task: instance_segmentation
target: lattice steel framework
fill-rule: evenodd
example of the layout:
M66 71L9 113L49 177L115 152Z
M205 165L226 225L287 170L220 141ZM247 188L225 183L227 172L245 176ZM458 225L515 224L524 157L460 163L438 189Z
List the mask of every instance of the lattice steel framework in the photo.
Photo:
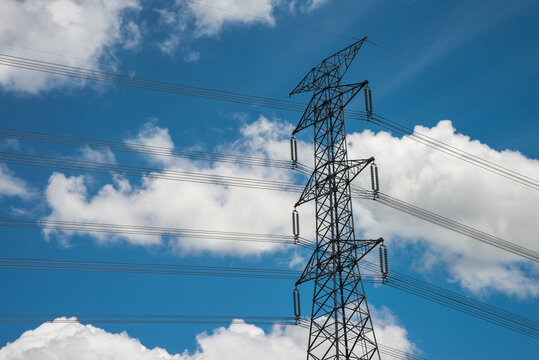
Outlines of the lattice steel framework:
M296 285L314 280L314 291L307 359L380 359L379 353L358 264L363 257L384 240L359 240L355 239L350 182L375 159L348 160L343 110L353 97L367 85L367 81L348 85L341 85L341 80L366 38L363 38L345 49L327 58L319 65L310 71L290 95L305 92L315 92L293 135L313 125L314 131L315 169L295 207L314 199L316 206L316 248Z

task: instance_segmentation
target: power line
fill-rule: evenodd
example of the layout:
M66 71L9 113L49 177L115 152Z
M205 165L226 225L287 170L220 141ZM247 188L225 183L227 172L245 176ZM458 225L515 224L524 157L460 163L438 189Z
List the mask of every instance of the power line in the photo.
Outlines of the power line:
M227 241L253 242L283 244L295 244L309 248L312 246L309 241L303 238L289 235L258 234L252 233L189 229L164 227L148 226L124 224L113 224L86 222L64 221L45 219L28 219L4 217L0 217L0 227L33 228L55 230L60 230L70 232L105 233L138 236L180 237L187 239L201 239Z
M487 171L535 190L539 190L539 181L528 176L516 172L512 170L455 147L413 130L396 122L385 118L379 115L374 114L368 120L385 129L403 136L436 150Z
M266 166L286 169L295 167L290 161L240 155L198 151L147 145L130 142L123 142L85 138L24 130L5 128L0 128L0 137L18 139L16 140L58 144L72 146L88 146L119 151L146 154L156 156L180 157L195 160L215 161L257 166ZM378 115L374 115L368 119L383 128L398 134L470 164L533 189L539 190L539 181L527 176L518 173L505 167L498 165L455 147L432 138Z
M126 324L130 323L137 324L212 324L225 325L243 323L243 319L248 320L250 324L263 325L274 325L291 326L296 325L293 317L277 316L261 316L239 315L224 315L160 314L96 314L74 313L55 313L25 314L19 313L7 314L0 314L0 324L19 324L51 322L52 323L80 323L89 322L93 323Z
M86 138L16 129L0 128L0 138L9 138L24 141L38 142L52 144L58 144L77 147L88 147L143 154L147 155L184 158L194 160L200 160L231 163L243 165L260 166L288 169L293 169L293 164L288 160L282 160L234 154L230 154L182 149L143 144L132 142L124 142Z
M31 70L101 82L163 92L172 93L208 99L283 110L301 112L305 104L285 100L275 99L232 92L199 87L175 83L159 81L69 66L3 54L0 54L0 65L4 65ZM498 165L421 134L413 134L413 130L405 128L405 126L377 115L369 116L364 111L347 111L346 116L351 119L371 121L375 124L404 136L405 135L422 144L450 155L456 158L532 188L539 190L539 181Z
M484 243L536 262L539 262L539 252L527 248L479 230L443 216L398 199L379 191L373 192L356 185L351 184L351 192L353 197L363 199L372 200L408 214L466 236L470 238L478 240ZM308 174L309 167L303 165L303 168L298 170Z
M35 166L101 173L110 173L129 176L188 182L240 187L265 190L269 190L289 192L300 192L304 186L293 183L273 180L268 180L211 174L206 174L198 172L187 172L176 170L172 170L132 166L65 158L54 157L39 155L10 152L0 152L0 161L13 164Z
M535 339L539 339L539 322L510 312L488 304L440 287L405 274L393 270L389 272L384 281L384 285L422 298L435 303L452 309L518 333ZM365 260L361 267L369 271L379 271L379 266Z
M425 358L411 353L405 352L396 348L392 347L379 343L379 349L381 353L400 360L428 360Z
M216 161L257 166L268 166L280 168L292 168L293 166L290 161L240 155L216 153L147 145L130 142L123 142L76 137L32 131L4 128L0 128L0 137L28 141L76 146L89 146L97 148L107 148L112 150L145 154L157 156L164 156L179 157L198 160ZM516 173L516 172L434 139L426 135L414 131L390 120L375 115L369 120L384 128L422 144L485 170L533 189L539 190L539 182L527 176Z
M0 42L0 45L15 48L32 51L49 55L52 55L60 57L73 59L76 60L83 62L87 62L87 59L70 55L66 54L62 54L45 50L33 48L33 47L22 46L13 44L12 43Z
M290 280L296 279L300 272L294 270L265 268L218 266L204 266L198 265L103 261L88 260L2 257L0 261L0 269L98 272L164 275L193 276L209 276L239 278ZM392 270L387 276L377 275L379 271L378 265L366 261L360 266L370 273L362 274L363 282L374 284L382 284L394 289L414 295L435 303L533 338L539 338L539 322L507 311L418 279ZM257 234L252 234L254 238Z
M459 83L475 90L517 106L523 109L534 113L539 114L538 110L523 104L503 95L463 79L448 72L442 70L434 66L427 64L386 46L381 45L370 40L366 39L365 41L374 47L431 71L448 79ZM331 31L315 27L301 25L294 23L273 19L275 23L303 30L325 34L343 38L351 39L356 41L362 38L353 35ZM196 1L186 0L184 2L191 3L210 8L266 21L268 20L262 17L233 10L214 6Z
M123 165L44 156L38 155L9 152L0 152L0 160L7 163L54 168L59 168L71 170L120 175L176 181L248 188L253 189L289 192L294 192L298 193L302 191L304 185L278 181L208 174ZM539 262L539 253L535 251L481 231L392 197L381 192L374 196L372 192L357 186L352 185L352 194L354 198L373 200L398 210L417 217L469 237L536 262ZM301 165L296 169L305 174L309 172L309 167Z
M371 199L400 211L440 226L466 236L480 241L484 243L523 257L539 263L539 252L527 248L497 237L450 219L413 205L380 192L376 196L372 196Z
M539 115L539 111L498 93L465 80L461 78L440 69L417 60L402 53L398 51L391 49L387 47L371 41L367 39L366 41L373 46L403 59L411 63L424 67L424 68L443 76L449 79L469 87L473 89L494 97L508 103L519 107L523 109L534 113Z
M535 113L539 113L536 109L527 106L512 99L462 79L447 72L430 65L426 64L415 59L400 52L373 42L367 39L366 42L373 46L412 63L423 67L428 70L432 71L449 79L460 83L488 95L493 96L504 101L520 107L528 111ZM296 24L294 23L273 19L273 22L303 30L356 40L361 39L353 35L336 32L314 27ZM193 3L202 6L241 15L262 20L268 19L254 15L214 6L195 1L185 0L185 2ZM51 52L33 48L6 43L0 43L2 45L30 50L42 53L82 60L84 59L68 55Z
M217 276L224 277L254 278L259 279L264 278L273 279L292 280L296 278L299 271L264 268L253 268L218 266L186 265L184 264L163 264L131 262L120 262L104 261L53 259L33 258L24 258L2 257L0 260L0 268L5 269L42 270L77 271L124 273L165 275Z
M153 80L145 78L130 76L78 67L69 66L52 62L48 62L5 54L0 54L0 64L17 68L36 71L94 81L110 84L126 86L167 93L178 94L213 100L223 101L290 111L302 111L303 104L289 100L284 100L213 89L169 82Z
M122 273L164 275L199 276L265 279L286 280L295 280L301 273L297 271L285 269L258 268L248 267L212 266L176 264L161 264L151 263L129 262L95 261L88 260L29 258L3 257L0 260L0 269L31 270L72 271L95 272ZM382 284L382 277L378 275L366 274L365 277L366 282Z

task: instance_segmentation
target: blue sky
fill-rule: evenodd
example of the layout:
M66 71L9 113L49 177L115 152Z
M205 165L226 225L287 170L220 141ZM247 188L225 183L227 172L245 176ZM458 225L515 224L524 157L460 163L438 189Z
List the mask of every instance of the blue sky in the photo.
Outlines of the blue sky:
M539 108L535 97L539 92L539 49L537 45L539 4L532 1L388 1L238 1L188 2L127 0L101 1L0 0L0 45L0 53L210 88L284 99L313 65L364 35L382 47L365 44L346 75L346 82L370 81L375 112L417 130L536 179L539 175ZM0 65L0 127L117 141L136 141L156 145L287 159L289 133L301 117L299 113L74 80ZM261 233L291 233L289 219L296 195L181 182L159 181L4 163L0 169L0 217L106 222ZM291 316L293 281L2 269L2 313L144 313ZM537 192L478 169L357 120L347 120L351 158L377 158L383 192L537 251ZM539 269L536 264L364 200L354 204L358 236L387 238L391 268L533 319L538 319ZM186 242L176 239L102 236L2 227L1 257L72 259L300 269L308 253L291 247ZM375 309L375 329L383 334L385 344L432 359L533 358L539 349L536 340L383 286L367 286L368 301ZM301 334L263 327L267 334L260 338L251 334L238 341L232 328L203 325L94 324L108 333L125 332L148 348L160 347L180 358L213 360L220 350L239 360L238 347L249 359L270 344L275 351L291 344L290 360L301 350ZM0 150L161 168L297 182L306 181L290 172L192 161L1 139ZM19 359L16 350L28 345L17 338L40 324L1 324L0 346L13 342L0 351L0 359ZM58 330L45 336L36 329L36 337L47 336L75 350L77 341ZM300 136L300 160L310 165L310 132ZM305 236L313 236L311 207L300 209ZM452 79L386 51L383 46L451 75ZM285 22L345 34L337 36L290 26ZM302 288L304 314L310 311L310 287ZM94 344L113 345L117 339L104 334ZM93 336L82 326L79 335L87 341ZM360 97L349 108L363 111ZM236 350L223 348L220 339ZM307 96L292 99L307 103ZM482 89L463 84L459 78Z

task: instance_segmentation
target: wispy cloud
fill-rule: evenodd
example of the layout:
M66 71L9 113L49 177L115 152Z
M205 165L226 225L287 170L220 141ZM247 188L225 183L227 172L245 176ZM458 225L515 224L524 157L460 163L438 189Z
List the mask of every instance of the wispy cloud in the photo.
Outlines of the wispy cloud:
M446 15L436 29L429 29L424 33L430 40L428 45L418 54L408 54L423 64L435 66L436 62L462 46L487 32L502 25L507 21L526 10L531 5L533 1L524 1L512 2L498 1L486 3L482 1L473 1L471 2L461 2ZM402 86L413 78L425 71L424 67L416 64L406 63L407 64L382 91L390 92ZM488 16L485 16L485 6L488 7ZM404 49L400 49L404 54L408 53Z
M12 197L19 197L25 199L29 198L33 193L33 192L30 188L25 181L15 176L13 172L9 170L5 164L0 163L0 199L7 196Z

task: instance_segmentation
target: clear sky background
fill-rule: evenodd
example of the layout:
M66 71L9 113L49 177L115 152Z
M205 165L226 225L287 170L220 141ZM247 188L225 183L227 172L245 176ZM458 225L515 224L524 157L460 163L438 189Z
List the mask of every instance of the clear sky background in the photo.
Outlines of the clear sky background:
M307 72L326 57L365 35L380 47L365 43L343 82L370 81L375 112L428 135L535 179L539 179L539 46L539 4L535 1L461 1L245 0L155 1L133 0L0 0L0 53L63 64L284 100ZM0 127L108 140L284 159L290 158L288 140L302 113L223 102L86 81L0 65ZM102 174L0 162L0 212L2 217L62 220L291 235L290 213L298 194ZM292 281L142 274L0 269L2 313L198 314L245 316L292 316ZM358 120L348 119L346 124L351 158L377 158L382 192L538 252L538 192ZM94 324L97 329L77 324L46 326L35 324L0 324L0 359L98 358L106 348L111 358L208 360L260 358L304 359L306 334L301 329L264 326L129 324ZM366 200L354 203L358 237L387 239L390 268L535 320L539 319L539 268L537 264ZM0 257L68 259L272 268L301 270L310 252L289 246L196 240L168 237L138 237L1 227ZM388 287L367 285L367 294L374 311L374 325L382 343L430 359L534 359L539 351L537 340ZM169 169L304 183L306 179L290 171L117 152L105 149L44 144L0 138L0 151ZM312 134L307 130L300 135L300 161L311 166ZM313 240L312 207L301 207L302 235ZM310 313L310 286L301 288L303 314ZM349 105L351 109L364 110L361 95ZM308 94L292 100L308 102ZM356 183L367 184L366 173ZM394 53L410 57L422 66Z

